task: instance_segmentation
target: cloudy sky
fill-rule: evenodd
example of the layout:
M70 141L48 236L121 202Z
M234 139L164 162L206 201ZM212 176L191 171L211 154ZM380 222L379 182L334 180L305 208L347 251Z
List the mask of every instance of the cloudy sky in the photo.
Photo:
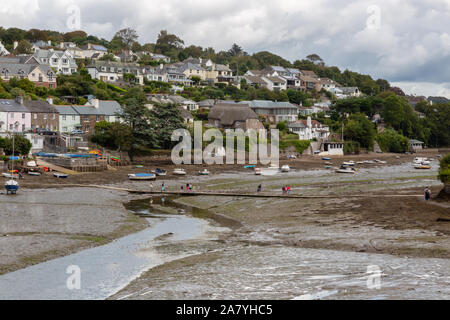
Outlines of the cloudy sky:
M228 50L235 41L250 53L266 50L276 53L292 61L302 58L311 53L318 53L327 64L369 74L376 78L384 78L401 87L408 93L417 94L450 96L450 0L356 0L316 0L312 1L284 0L138 0L1 0L0 11L0 25L4 27L41 28L67 32L77 26L76 12L80 12L81 29L91 34L110 39L120 28L129 27L138 30L140 43L155 42L159 30L164 29L181 37L187 45L213 46L217 50Z

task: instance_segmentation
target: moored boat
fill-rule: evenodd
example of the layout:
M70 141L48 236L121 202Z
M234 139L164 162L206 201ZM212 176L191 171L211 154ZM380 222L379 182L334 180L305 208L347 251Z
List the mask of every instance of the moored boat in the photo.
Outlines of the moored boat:
M355 174L356 172L356 170L354 168L342 167L338 169L337 168L336 173Z
M131 180L154 180L156 179L156 175L154 174L143 173L139 173L137 174L129 174L128 177Z
M202 175L208 175L211 173L206 169L202 170L204 171L199 171L199 174Z
M433 168L429 165L421 164L418 164L414 165L415 170L416 169L423 170L427 170Z
M41 173L40 172L30 171L29 170L28 175L33 176L41 176Z
M19 189L19 185L18 182L12 179L10 180L8 180L5 184L5 188L7 192L7 194L11 193L12 194L16 194L17 190Z
M53 175L54 177L63 179L68 178L69 175L67 174L55 172L54 174L53 172Z
M283 165L281 168L281 172L288 173L286 172L290 172L290 168L289 165Z
M186 174L185 170L181 168L176 168L178 169L174 169L173 174L176 175L186 175Z
M262 169L260 168L255 168L254 171L255 175L261 175L262 173Z
M343 162L342 165L345 166L354 166L355 164L355 162L353 161L346 161L348 162Z
M329 161L332 159L328 157L322 157L322 160L325 161Z
M158 176L166 176L167 172L168 171L158 168L155 170L155 174Z

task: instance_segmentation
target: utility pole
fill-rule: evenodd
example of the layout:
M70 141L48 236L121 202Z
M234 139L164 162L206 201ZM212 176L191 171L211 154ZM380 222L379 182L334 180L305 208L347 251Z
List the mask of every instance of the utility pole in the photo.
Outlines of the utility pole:
M342 142L344 142L344 123L342 123Z

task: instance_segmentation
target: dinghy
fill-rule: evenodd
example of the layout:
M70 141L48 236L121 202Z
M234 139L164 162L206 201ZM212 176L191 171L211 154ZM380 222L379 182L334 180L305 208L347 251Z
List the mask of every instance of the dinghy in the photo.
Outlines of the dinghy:
M39 172L30 171L29 170L28 175L33 176L41 176L41 173Z
M328 157L322 157L322 160L325 161L329 161L332 159Z
M255 175L262 175L262 169L260 168L255 168L254 171Z
M57 178L65 179L68 178L69 175L67 174L55 172L54 174L53 172L53 176Z
M128 176L129 180L154 180L156 179L156 175L154 174L143 173L139 173L137 174L129 174Z
M155 170L155 174L158 176L166 176L167 173L166 170L165 170L158 168Z
M186 173L184 169L180 168L176 169L173 171L174 176L175 175L186 175Z
M209 171L206 169L202 170L204 171L199 171L199 174L202 175L209 175Z
M285 173L290 172L290 168L289 165L283 165L281 168L281 172Z

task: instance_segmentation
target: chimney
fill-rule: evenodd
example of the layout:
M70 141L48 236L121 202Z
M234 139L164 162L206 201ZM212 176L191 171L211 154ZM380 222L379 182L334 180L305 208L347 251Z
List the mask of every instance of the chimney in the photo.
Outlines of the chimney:
M64 42L61 42L59 46L60 46L61 49L64 49Z
M14 41L13 46L14 51L18 46L18 41Z
M45 100L51 105L53 105L53 98L50 97Z
M99 107L99 99L92 99L89 101L97 110Z
M164 66L161 62L160 67L161 71L164 67Z
M24 99L22 95L18 95L16 98L16 102L19 104L23 105Z

